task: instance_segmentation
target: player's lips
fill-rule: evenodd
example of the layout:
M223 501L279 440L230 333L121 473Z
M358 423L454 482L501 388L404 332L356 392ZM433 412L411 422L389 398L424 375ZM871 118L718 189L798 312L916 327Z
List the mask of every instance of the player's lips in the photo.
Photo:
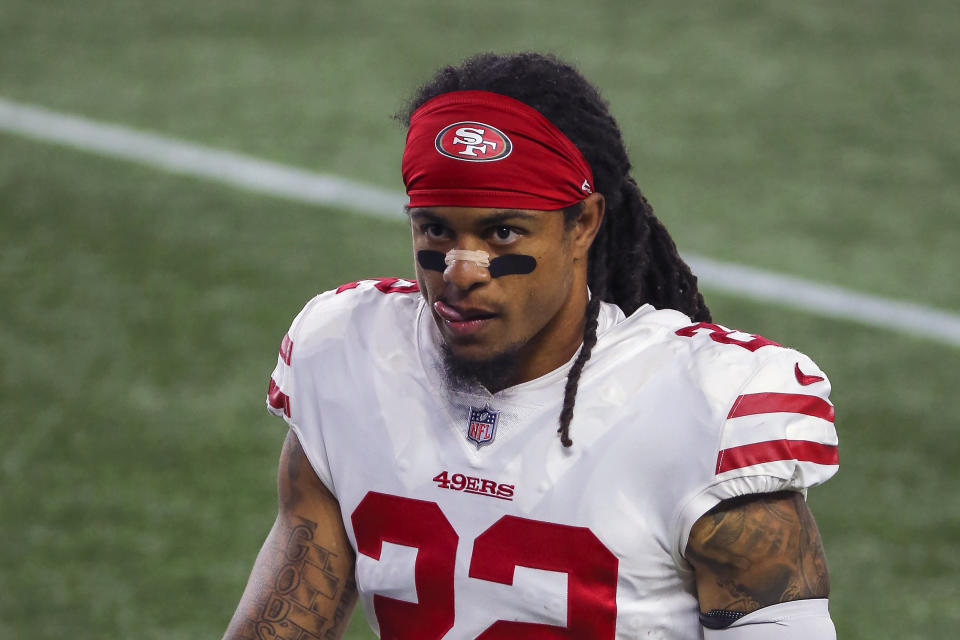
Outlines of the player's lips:
M497 314L482 308L460 307L449 304L442 300L438 300L432 305L437 315L450 330L459 335L466 335L474 333L484 328Z

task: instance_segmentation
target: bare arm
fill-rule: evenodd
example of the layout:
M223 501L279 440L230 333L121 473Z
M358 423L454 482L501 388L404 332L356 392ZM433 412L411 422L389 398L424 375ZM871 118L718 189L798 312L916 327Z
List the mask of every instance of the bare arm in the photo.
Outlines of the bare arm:
M291 431L287 436L281 456L278 474L279 509L277 518L257 558L243 596L224 636L224 640L260 640L302 637L342 638L356 600L356 587L354 579L354 555L349 543L336 499L316 476L305 455L295 434ZM308 632L311 636L301 635L300 630Z
M691 531L686 556L694 569L701 611L723 610L747 613L774 604L795 600L828 597L829 581L825 555L817 526L802 496L794 491L781 493L751 496L724 501L697 521Z

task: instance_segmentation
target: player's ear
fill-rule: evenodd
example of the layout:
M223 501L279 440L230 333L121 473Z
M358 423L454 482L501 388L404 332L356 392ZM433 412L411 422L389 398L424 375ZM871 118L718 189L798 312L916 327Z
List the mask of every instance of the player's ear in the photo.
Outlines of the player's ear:
M582 201L579 215L571 230L574 254L576 259L585 259L602 223L605 209L605 199L601 193L593 193Z

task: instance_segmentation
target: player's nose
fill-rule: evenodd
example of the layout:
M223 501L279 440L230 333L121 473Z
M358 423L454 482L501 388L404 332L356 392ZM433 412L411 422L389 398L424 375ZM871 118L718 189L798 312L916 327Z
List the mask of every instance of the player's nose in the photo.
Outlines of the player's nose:
M489 268L481 265L477 259L455 259L449 262L443 274L443 278L445 282L461 290L468 290L488 282L491 278ZM480 248L458 246L457 249L475 250Z

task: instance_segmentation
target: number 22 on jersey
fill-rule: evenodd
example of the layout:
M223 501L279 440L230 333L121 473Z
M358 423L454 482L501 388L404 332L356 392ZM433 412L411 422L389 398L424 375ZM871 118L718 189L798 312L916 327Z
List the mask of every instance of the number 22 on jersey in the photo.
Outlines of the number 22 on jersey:
M476 640L566 640L577 639L611 640L615 637L618 560L589 529L504 515L474 540L468 577L509 585L513 584L514 568L518 566L567 573L568 578L567 627L499 619L478 636ZM415 579L418 603L411 603L379 595L374 595L374 608L383 639L388 640L439 640L453 627L455 615L455 563L459 537L437 503L369 491L351 515L358 552L379 561L383 541L416 548Z

